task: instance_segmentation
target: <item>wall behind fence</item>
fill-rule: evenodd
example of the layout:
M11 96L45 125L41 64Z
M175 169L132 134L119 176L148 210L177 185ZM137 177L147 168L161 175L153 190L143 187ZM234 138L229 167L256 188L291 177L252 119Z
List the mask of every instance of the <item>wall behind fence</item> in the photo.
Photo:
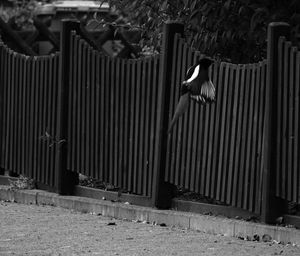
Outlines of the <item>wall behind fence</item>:
M1 97L2 101L1 110L2 121L1 130L1 167L8 170L27 176L50 186L55 186L54 167L55 147L56 145L54 136L56 128L57 104L57 89L59 85L59 55L55 54L43 57L31 57L20 54L9 49L4 45L0 44Z
M73 34L71 46L71 62L69 115L69 128L68 165L71 170L109 183L134 193L147 196L151 195L154 165L154 145L156 136L158 80L159 56L134 60L116 59L104 56L94 50L80 37Z
M266 76L266 61L254 64L235 65L228 63L213 63L210 74L217 91L216 103L209 105L201 106L193 101L189 110L180 121L169 138L167 170L165 180L174 184L227 204L259 213L260 209L262 164L262 142L264 119ZM199 58L200 53L193 50L178 36L174 43L174 54L169 121L178 101L180 84L184 79L185 71Z
M297 47L293 47L291 42L287 41L284 37L280 37L278 45L278 85L277 100L278 104L277 109L277 122L276 127L277 131L276 174L276 195L289 201L300 203L300 135L299 137L300 129L299 123L300 117L299 105L300 69L300 52Z

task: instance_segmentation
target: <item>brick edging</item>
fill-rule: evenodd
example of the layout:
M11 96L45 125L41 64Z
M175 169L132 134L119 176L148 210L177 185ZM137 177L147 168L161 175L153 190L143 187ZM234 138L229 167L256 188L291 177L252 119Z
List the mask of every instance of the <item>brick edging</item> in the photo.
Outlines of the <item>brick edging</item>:
M151 208L125 204L123 203L114 203L110 201L101 200L72 196L61 196L54 193L38 190L10 190L8 186L0 186L0 200L6 200L26 204L49 205L70 209L82 212L99 214L105 216L120 219L134 220L139 221L160 224L164 223L168 226L175 226L177 227L191 229L213 234L219 234L227 236L250 238L256 235L261 237L266 234L270 235L273 240L284 243L291 243L300 246L300 230L292 228L280 227L226 218L168 210L160 210Z

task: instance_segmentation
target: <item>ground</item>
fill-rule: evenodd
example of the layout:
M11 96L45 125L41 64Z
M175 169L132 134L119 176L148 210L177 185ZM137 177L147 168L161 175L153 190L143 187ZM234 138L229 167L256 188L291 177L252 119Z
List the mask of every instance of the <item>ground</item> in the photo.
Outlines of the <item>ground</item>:
M300 248L290 244L284 245L271 242L266 243L241 240L237 238L227 237L171 227L165 227L144 223L139 223L122 220L118 220L92 214L76 212L58 207L31 205L26 205L1 201L0 206L0 255L28 255L32 256L55 255L106 255L136 256L151 255L202 255L206 256L219 255L225 256L283 255L289 256L300 255Z

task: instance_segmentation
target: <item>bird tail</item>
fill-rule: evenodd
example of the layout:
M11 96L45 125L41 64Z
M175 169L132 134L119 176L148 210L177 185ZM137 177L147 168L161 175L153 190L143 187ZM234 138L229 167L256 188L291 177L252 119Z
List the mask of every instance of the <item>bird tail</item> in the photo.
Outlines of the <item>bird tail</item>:
M178 102L175 112L175 113L169 127L168 132L169 133L171 132L175 124L178 120L180 116L184 114L184 112L188 109L190 100L190 95L191 94L187 93L183 95L182 95L179 100L179 104Z

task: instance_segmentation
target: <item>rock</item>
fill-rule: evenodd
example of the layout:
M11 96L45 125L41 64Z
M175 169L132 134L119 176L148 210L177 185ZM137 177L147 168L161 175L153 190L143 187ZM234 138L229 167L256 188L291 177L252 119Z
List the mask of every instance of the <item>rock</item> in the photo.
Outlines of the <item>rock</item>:
M281 216L282 217L278 217L276 220L276 224L280 225L283 224L284 220L285 219Z
M259 235L255 234L253 237L253 241L259 241L260 239Z
M272 237L268 234L264 234L262 237L262 241L265 242L271 242L272 241Z

